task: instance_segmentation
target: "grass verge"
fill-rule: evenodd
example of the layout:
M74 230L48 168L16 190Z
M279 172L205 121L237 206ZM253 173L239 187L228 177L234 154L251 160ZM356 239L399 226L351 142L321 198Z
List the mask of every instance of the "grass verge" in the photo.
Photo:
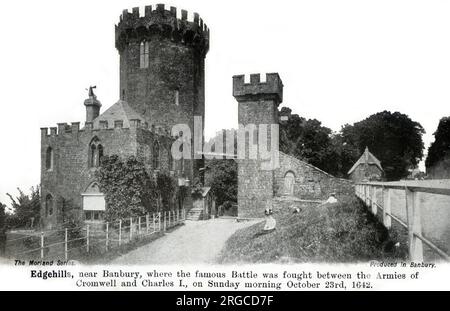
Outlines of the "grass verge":
M407 255L406 245L400 241L395 231L389 231L363 205L359 200L353 197L343 197L339 203L316 206L303 206L300 213L295 213L289 208L283 208L273 214L277 224L276 230L269 233L263 232L264 222L258 223L252 226L238 230L227 242L219 257L219 262L224 264L239 263L261 263L276 262L283 263L312 262L333 262L338 263L365 262L371 260L377 260L396 261L405 259Z

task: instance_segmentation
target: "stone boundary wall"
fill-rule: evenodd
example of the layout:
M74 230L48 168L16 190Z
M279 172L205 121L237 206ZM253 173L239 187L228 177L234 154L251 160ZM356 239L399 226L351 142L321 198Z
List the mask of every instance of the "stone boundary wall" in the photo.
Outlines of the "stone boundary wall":
M354 193L353 182L346 179L337 178L325 172L314 166L287 154L280 152L280 166L275 172L275 177L274 192L275 196L281 196L286 195L284 184L285 175L289 172L293 173L295 177L294 192L294 196L303 199L326 199L332 192L336 192L337 196L349 194L350 195Z

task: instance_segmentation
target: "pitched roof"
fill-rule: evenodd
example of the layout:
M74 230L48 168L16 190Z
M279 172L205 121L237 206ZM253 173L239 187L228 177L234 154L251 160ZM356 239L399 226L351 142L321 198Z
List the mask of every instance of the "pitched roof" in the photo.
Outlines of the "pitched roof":
M381 164L381 162L369 151L368 147L366 147L364 152L360 158L356 162L348 172L348 175L352 173L359 165L364 164L369 164L376 165L379 169L383 171Z
M201 193L202 197L206 197L206 196L210 191L211 187L203 187L201 188L202 192Z
M107 121L109 129L114 127L114 121L119 120L123 120L123 128L130 128L130 120L137 119L142 122L146 121L144 117L131 108L127 102L122 100L120 100L113 105L95 119L93 121L93 128L99 128L99 121Z

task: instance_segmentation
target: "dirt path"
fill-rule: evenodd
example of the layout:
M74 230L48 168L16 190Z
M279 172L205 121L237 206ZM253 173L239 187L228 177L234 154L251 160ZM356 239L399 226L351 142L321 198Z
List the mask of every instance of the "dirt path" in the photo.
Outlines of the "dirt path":
M217 256L220 252L228 238L237 230L252 225L256 221L237 222L233 219L215 219L204 221L187 221L184 225L149 244L141 247L112 261L112 264L134 265L149 264L185 264L214 263Z

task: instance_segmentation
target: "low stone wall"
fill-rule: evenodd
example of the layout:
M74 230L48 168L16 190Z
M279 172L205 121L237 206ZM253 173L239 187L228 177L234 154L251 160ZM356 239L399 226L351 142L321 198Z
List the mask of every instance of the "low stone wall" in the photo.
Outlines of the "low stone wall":
M351 195L354 193L353 182L349 180L337 178L311 165L292 156L280 152L280 167L275 171L274 182L274 191L276 196L281 196L286 195L285 182L285 175L290 172L295 176L294 191L293 195L298 198L303 199L310 199L315 200L326 199L332 192L336 192L337 196L344 195Z

